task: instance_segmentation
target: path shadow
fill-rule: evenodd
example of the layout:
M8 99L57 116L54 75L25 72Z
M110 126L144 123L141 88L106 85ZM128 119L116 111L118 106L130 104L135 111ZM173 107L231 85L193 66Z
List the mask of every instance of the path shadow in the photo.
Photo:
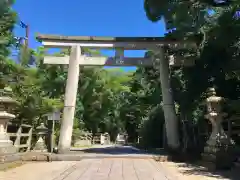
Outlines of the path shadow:
M154 153L151 153L141 150L138 149L130 146L112 146L108 147L96 147L81 149L75 149L71 151L78 152L87 153L102 154L119 155L137 155L151 155Z
M218 179L223 179L227 178L233 180L239 180L240 178L240 167L234 167L230 170L223 170L219 171L215 170L215 171L210 170L205 167L201 166L197 164L191 163L177 163L177 167L179 168L181 173L183 174L190 175L200 175L208 177L214 177Z

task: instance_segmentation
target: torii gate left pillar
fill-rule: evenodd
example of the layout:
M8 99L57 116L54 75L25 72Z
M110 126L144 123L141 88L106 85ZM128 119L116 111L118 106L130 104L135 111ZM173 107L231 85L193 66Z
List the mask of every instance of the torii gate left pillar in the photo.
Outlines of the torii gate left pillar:
M66 83L66 87L64 101L63 120L62 118L59 142L58 147L58 152L61 153L65 153L70 151L71 143L71 136L73 129L73 125L74 121L73 121L75 113L75 109L77 93L78 88L79 74L80 69L79 62L80 62L82 57L81 54L81 47L79 46L73 46L71 49L70 59L69 63L67 79Z

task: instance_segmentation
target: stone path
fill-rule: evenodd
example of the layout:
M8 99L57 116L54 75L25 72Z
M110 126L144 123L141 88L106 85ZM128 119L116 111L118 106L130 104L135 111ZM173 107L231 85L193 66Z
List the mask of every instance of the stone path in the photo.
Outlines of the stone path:
M100 159L85 159L81 161L76 162L68 161L43 162L29 163L22 166L11 169L5 172L0 172L0 180L173 180L171 179L177 180L177 178L172 177L167 179L167 175L164 169L160 169L160 168L154 160L146 159L106 158Z
M71 154L59 155L59 158L64 161L42 162L31 162L7 171L0 171L0 180L215 180L220 179L222 180L239 179L239 170L237 170L237 176L230 172L231 175L223 174L223 176L203 170L203 168L192 166L188 164L175 163L171 162L157 162L152 159L152 155L148 154L130 146L116 146L113 145L109 146L97 146L90 148L74 148ZM80 161L76 161L78 156ZM70 160L76 160L74 161L68 161Z

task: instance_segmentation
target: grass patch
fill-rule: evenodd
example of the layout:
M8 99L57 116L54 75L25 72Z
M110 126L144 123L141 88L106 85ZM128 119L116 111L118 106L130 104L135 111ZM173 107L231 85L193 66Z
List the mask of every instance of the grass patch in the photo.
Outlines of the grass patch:
M93 146L91 145L74 145L76 146L72 146L72 148L89 148Z
M0 171L5 171L21 166L25 164L26 163L19 161L15 162L7 163L1 163L0 166Z

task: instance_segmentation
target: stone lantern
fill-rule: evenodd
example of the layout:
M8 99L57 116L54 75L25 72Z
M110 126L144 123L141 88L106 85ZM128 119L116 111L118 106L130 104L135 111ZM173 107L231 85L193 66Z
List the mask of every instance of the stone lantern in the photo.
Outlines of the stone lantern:
M9 94L12 92L10 88L5 88L1 91L0 98L0 154L15 153L16 153L16 149L13 144L13 143L10 139L7 133L7 125L9 121L15 118L15 115L14 115L9 112L12 106L17 103L17 102L10 97Z
M225 133L221 123L222 123L223 119L227 116L227 113L222 112L222 103L224 100L224 98L216 96L216 93L214 88L209 88L208 91L208 98L206 99L207 113L204 117L210 121L212 126L212 131L209 139L206 144L204 148L204 152L202 155L203 159L213 165L214 168L226 168L231 167L233 160L233 153L232 149L233 141L229 139L226 133Z
M47 149L47 147L45 143L44 136L46 136L48 132L48 130L45 126L44 123L41 123L40 126L39 126L36 128L38 136L39 136L34 148L33 147L33 151L38 152L45 152L49 151Z

